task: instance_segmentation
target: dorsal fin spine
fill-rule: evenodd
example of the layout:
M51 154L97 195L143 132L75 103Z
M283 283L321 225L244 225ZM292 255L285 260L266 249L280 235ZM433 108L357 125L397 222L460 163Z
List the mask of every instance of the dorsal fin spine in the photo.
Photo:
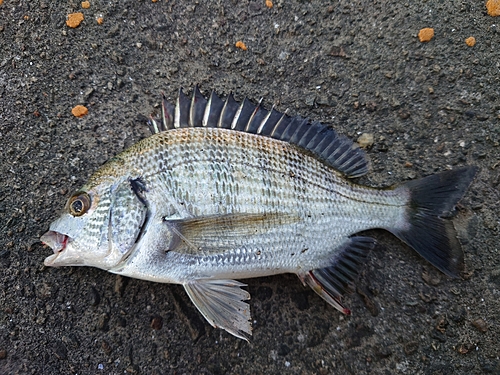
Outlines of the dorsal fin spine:
M177 97L175 109L174 118L174 128L179 128L180 126L180 105L181 95L183 95L182 88L182 86L179 90L179 93Z
M172 129L174 129L173 122L174 115L175 111L175 107L167 101L166 97L164 93L162 93L161 118L157 118L155 119L159 124L159 129L160 131L164 131Z
M245 103L246 98L244 98L239 107L235 115L231 124L231 129L235 129L238 119L242 111L243 107Z
M245 103L245 99L243 99L239 106L234 115L233 121L231 123L231 129L234 129L236 126L237 121L238 123L238 117L240 117L240 114L243 108L243 103Z
M189 113L189 118L188 122L190 127L194 127L195 125L194 119L195 111L196 96L198 88L196 85L195 87L192 94L191 103Z
M226 110L227 110L228 103L231 93L226 99L224 102L223 109L222 107L221 115L218 120L217 125L218 128L222 128L222 122L224 118Z
M213 90L207 102L203 118L202 124L203 128L207 126L210 113L210 109L212 105L212 98L214 93Z
M167 111L166 98L164 93L162 93L162 107L161 105L162 118L164 126L166 127L167 122L167 118L168 114Z
M261 134L262 130L266 124L270 117L274 109L274 103L272 107L268 112L264 119L262 121L258 128L256 133L259 134Z
M286 114L287 110L285 110L285 111L274 127L271 133L270 134L271 137L274 137L274 135L279 126L281 125L283 121L286 117Z
M152 116L150 116L150 118L148 122L148 124L152 133L155 134L160 132L159 124L157 120Z
M243 131L245 132L249 132L250 126L257 113L260 109L261 103L263 99L264 98L261 98L256 106L247 122L247 123Z

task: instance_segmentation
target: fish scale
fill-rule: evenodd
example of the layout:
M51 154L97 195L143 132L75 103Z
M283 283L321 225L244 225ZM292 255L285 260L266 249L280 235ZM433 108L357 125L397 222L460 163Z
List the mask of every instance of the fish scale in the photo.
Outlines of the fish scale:
M111 159L91 176L87 183L70 198L62 215L50 225L50 229L40 240L53 248L54 254L45 259L46 266L82 265L98 267L113 273L151 281L182 284L194 304L211 325L222 328L239 338L248 339L252 332L248 292L242 289L245 285L234 280L289 272L297 274L301 281L333 306L345 314L350 312L342 303L342 298L352 285L369 252L377 246L375 239L358 235L361 231L377 228L386 229L406 243L444 273L456 278L463 268L463 253L451 220L446 219L471 183L477 171L476 167L463 167L385 189L376 189L356 184L349 179L367 174L369 164L364 151L356 147L352 141L338 134L331 128L298 116L291 117L245 99L240 105L231 94L223 101L213 91L207 100L196 87L190 98L180 91L174 107L163 97L161 118L153 117L149 124L153 134Z

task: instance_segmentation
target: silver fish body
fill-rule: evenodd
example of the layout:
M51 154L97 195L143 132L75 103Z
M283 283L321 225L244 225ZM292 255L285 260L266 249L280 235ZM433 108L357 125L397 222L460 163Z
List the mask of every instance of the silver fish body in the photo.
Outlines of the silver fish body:
M333 250L345 243L350 235L369 228L397 227L405 224L404 206L408 198L404 191L382 191L353 185L319 161L284 142L249 134L214 128L185 128L157 134L138 145L148 151L140 152L142 163L133 147L125 156L127 165L142 165L143 169L128 178L140 178L148 190L145 194L150 205L151 218L144 237L126 263L116 267L112 271L156 281L182 283L198 278L256 277L286 272L298 273L318 268L330 258ZM197 219L208 221L206 226L193 224L188 234L176 239L175 226L187 226L183 222ZM150 252L154 247L165 251ZM166 237L171 243L165 248ZM157 262L151 255L162 258Z
M354 147L351 142L319 124L287 117L273 110L265 112L258 106L245 111L245 102L236 109L231 96L224 103L213 94L207 102L196 88L190 101L181 94L175 107L164 102L162 119L152 119L153 134L112 159L97 171L83 187L70 198L64 213L41 239L56 252L45 260L47 266L89 265L127 276L159 282L182 284L193 302L210 323L242 338L251 334L249 307L245 302L250 296L235 279L240 279L284 273L296 273L302 281L339 310L348 313L340 301L367 254L376 244L372 238L352 236L364 230L378 228L389 230L411 246L443 272L455 276L460 269L463 255L450 221L441 218L444 212L451 211L474 177L477 169L468 167L413 181L395 188L379 190L354 184L345 177L366 174L367 163L362 151ZM248 112L252 114L242 123L241 118ZM293 130L294 120L298 130Z

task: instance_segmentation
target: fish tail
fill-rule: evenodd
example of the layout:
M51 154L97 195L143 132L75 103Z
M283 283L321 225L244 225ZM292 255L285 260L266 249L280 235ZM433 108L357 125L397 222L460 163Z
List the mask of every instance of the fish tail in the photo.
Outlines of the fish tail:
M399 229L387 228L396 236L415 250L429 262L444 273L453 277L458 277L463 268L463 253L452 221L448 219L453 213L455 206L465 193L478 171L477 167L469 166L429 176L418 180L410 181L396 188L409 194L409 200L406 208L407 218L406 222Z

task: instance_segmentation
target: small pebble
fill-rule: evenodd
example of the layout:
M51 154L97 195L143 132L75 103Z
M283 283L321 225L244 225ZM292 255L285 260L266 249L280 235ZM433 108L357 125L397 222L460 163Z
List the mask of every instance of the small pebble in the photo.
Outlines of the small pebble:
M155 330L159 330L161 329L163 325L163 321L162 317L158 316L155 316L151 321L151 325L150 323L151 328Z
M101 347L103 350L105 354L109 355L112 351L111 347L107 341L103 340L101 343Z
M358 137L357 142L360 146L362 148L368 148L372 146L374 142L374 138L373 134L369 133L363 133Z
M56 343L53 348L55 356L59 359L61 360L65 360L67 357L67 349L65 345L61 342L60 341Z
M424 270L422 273L422 278L428 285L435 286L439 285L441 281L441 279L440 275L435 272L431 271Z
M109 315L105 313L99 317L98 324L98 329L105 332L109 330Z
M93 306L97 306L100 302L100 296L97 290L93 287L91 287L90 292L90 296L89 301L92 307Z
M78 339L74 333L70 333L66 336L63 336L62 340L65 344L67 347L74 348L78 348L80 347L80 343Z
M316 98L316 96L315 94L311 94L311 95L306 96L305 100L305 104L308 106L313 106L315 102Z
M406 355L410 355L415 353L418 349L419 345L417 341L413 341L406 343L404 346L404 350Z
M118 318L117 316L117 322L120 327L126 327L126 322L125 318L119 316Z
M5 359L7 356L7 351L5 350L0 350L0 359Z
M408 119L410 116L411 115L409 111L405 110L400 110L398 114L401 119Z
M337 57L341 57L343 58L347 57L347 54L343 47L344 46L333 46L330 52L330 55Z
M488 331L488 327L486 322L483 319L479 318L472 322L472 325L478 330L483 333L487 332Z
M126 279L119 275L117 275L115 280L114 291L121 296L122 296L126 286Z
M126 373L135 374L137 374L139 370L138 366L136 365L131 365L126 368Z

